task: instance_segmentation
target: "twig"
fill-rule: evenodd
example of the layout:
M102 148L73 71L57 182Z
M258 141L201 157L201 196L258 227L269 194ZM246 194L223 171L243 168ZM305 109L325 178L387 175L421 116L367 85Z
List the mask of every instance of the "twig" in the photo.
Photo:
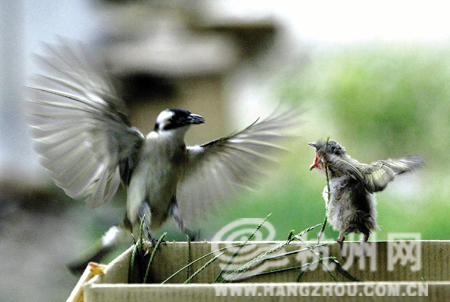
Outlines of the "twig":
M321 254L316 252L313 247L306 242L303 238L299 236L298 238L296 235L296 239L297 238L304 243L313 254L313 255L317 257L318 261L323 265L333 279L333 280L337 282L338 280L337 278L332 272L328 265L324 262L323 261L324 258L322 258Z
M329 180L328 169L328 165L324 162L323 161L325 171L327 187L328 194L327 199L326 205L326 209L328 208L328 204L330 200L331 196ZM324 232L327 222L327 216L325 215L321 231L319 232L317 244L319 244ZM327 149L329 141L330 137L327 138L325 149L326 147Z
M188 246L188 250L187 261L189 264L191 261L191 240L190 236L186 234ZM189 279L190 277L190 266L188 266L187 269L187 274L186 279Z
M167 234L167 232L166 232L162 234L162 235L158 240L153 250L148 263L144 278L143 283L147 283L148 276L150 268L151 265L155 256L156 252L164 238Z
M238 244L224 247L214 251L210 252L195 260L189 263L183 267L164 280L161 284L165 284L166 283L172 278L178 274L185 269L189 268L190 266L207 257L218 252L225 250L230 248L239 247L243 244L241 243Z
M136 259L138 252L140 257L142 256L143 245L142 240L143 227L145 216L144 214L141 219L140 226L140 230L139 239L137 242L134 236L133 237L134 244L134 248L131 256L129 270L128 278L128 282L130 283L130 279L132 275L134 267L135 267L136 263Z
M255 258L247 262L237 269L228 274L226 279L221 280L221 282L228 281L234 281L240 279L240 275L241 276L252 266L258 262L265 261L269 259L266 256L278 250L286 245L287 245L299 236L303 235L305 233L310 231L320 225L319 223L318 225L308 228L297 235L291 236L289 236L287 240L281 243L269 250L263 253L262 253ZM233 277L237 275L239 275L237 277Z
M185 284L189 283L190 281L204 269L208 266L213 262L216 260L226 252L221 252L213 258L211 259L206 263L199 269L190 276L184 283Z
M216 284L218 282L224 282L225 280L226 279L222 278L223 274L228 270L228 268L236 257L237 255L248 242L249 241L253 238L256 233L262 226L267 220L270 216L272 214L268 214L261 222L256 228L253 232L239 248L232 256L229 260L227 264L225 266L221 271L215 280Z

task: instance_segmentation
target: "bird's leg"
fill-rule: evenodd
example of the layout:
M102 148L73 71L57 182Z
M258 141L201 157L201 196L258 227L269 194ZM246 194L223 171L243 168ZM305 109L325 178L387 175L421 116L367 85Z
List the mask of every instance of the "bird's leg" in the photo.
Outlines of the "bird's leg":
M169 207L169 212L174 218L177 223L180 230L184 232L185 232L185 228L184 223L182 219L181 214L179 210L176 198L176 196L173 196L171 200L170 209Z
M150 242L152 247L153 247L157 244L158 240L159 239L157 239L151 235L149 226L145 226L145 223L143 228L144 238L145 238ZM162 240L163 243L166 243L164 242L166 241Z
M137 216L135 220L132 224L128 217L128 213L124 221L124 225L130 228L133 236L137 242L139 238L143 237L148 240L154 245L158 241L152 237L150 232L151 212L148 202L143 202L141 205L138 217Z
M361 243L361 257L364 257L366 254L366 246L368 239L370 235L370 233L364 233L364 235L363 239Z
M338 236L337 241L339 245L341 253L342 258L345 259L346 255L343 252L343 245L345 238L345 233L340 233L339 238Z
M200 236L200 231L195 232L187 229L185 228L183 220L181 216L175 195L171 200L171 204L170 209L169 211L174 218L178 225L179 229L187 235L191 241L193 241L197 240Z
M139 226L139 229L135 228L133 228L133 236L137 242L140 238L141 238L141 236L145 239L146 239L152 243L152 245L156 244L157 240L151 235L149 226L146 223L144 218L144 222L142 226L142 230ZM142 231L142 236L141 234Z
M365 233L363 238L363 242L366 243L368 242L368 239L370 235L370 233Z
M194 231L187 229L185 229L185 233L189 238L190 241L195 241L199 239L200 237L200 230Z

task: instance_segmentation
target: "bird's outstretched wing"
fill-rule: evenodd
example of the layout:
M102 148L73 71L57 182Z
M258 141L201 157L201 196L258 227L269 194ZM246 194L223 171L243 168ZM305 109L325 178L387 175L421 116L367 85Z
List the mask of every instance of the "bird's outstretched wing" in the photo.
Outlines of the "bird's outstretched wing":
M126 111L125 104L118 98L115 90L102 64L81 45L65 42L58 45L45 45L46 55L37 57L39 63L46 72L46 75L38 75L29 91L29 102L27 102L28 119L31 127L30 133L35 141L35 149L40 156L41 162L55 182L61 188L71 197L77 199L85 198L90 206L95 207L112 199L122 179L127 184L137 152L144 142L144 137L140 132L131 126Z
M375 161L370 164L363 164L356 161L349 157L345 158L333 155L327 157L327 161L338 169L351 176L362 183L363 183L367 191L372 192L376 192L384 190L388 184L388 183L392 181L396 175L411 171L421 166L425 163L425 159L419 156L413 156L397 159L391 159Z
M187 221L191 221L206 211L211 210L212 206L244 188L253 188L258 178L266 173L269 166L277 163L276 155L280 152L287 151L281 146L296 137L289 134L289 130L293 130L299 123L298 110L291 110L268 118L262 121L257 121L241 131L212 141L199 146L188 147L188 165L185 176L178 188L177 197L182 216Z
M425 161L423 157L417 156L404 157L406 158L381 160L373 162L364 169L365 187L370 192L375 192L384 190L390 181L392 181L396 175L411 171L423 165Z

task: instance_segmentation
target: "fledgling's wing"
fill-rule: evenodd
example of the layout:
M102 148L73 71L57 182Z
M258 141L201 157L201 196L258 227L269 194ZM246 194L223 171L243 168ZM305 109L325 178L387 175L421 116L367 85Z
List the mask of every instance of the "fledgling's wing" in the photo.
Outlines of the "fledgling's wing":
M180 183L177 194L178 203L183 217L188 222L201 214L211 210L212 206L238 192L243 188L254 188L259 177L265 174L270 166L277 163L276 156L284 150L283 145L294 138L289 132L299 125L299 116L297 109L264 119L261 123L257 121L241 131L222 138L217 139L200 146L187 147L189 160L184 179Z
M95 207L112 199L120 184L121 178L127 185L137 152L144 142L144 136L130 124L123 101L118 98L115 90L102 64L95 60L95 56L79 45L63 42L59 45L45 45L46 55L37 58L47 75L38 75L29 91L30 99L27 105L31 135L35 141L35 149L40 156L40 161L58 186L62 188L71 197L77 199L85 198L90 207Z
M421 166L425 163L425 159L419 156L413 156L397 159L391 159L375 161L370 164L366 164L360 163L348 156L343 157L334 155L327 155L327 162L335 167L339 170L349 175L364 184L367 191L372 192L376 192L384 190L388 184L388 183L392 181L396 175L411 171Z
M398 159L391 159L375 161L369 165L367 165L363 171L364 179L365 179L364 183L366 188L369 192L376 192L381 191L385 189L389 182L393 180L395 176L403 173L408 172L420 167L425 163L425 159L419 156L412 156Z

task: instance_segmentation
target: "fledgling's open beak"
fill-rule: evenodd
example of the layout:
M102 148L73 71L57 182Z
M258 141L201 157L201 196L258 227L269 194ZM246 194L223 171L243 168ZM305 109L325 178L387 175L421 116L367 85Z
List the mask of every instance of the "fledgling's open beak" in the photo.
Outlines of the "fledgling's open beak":
M314 161L313 164L310 165L310 171L314 169L315 168L319 169L319 170L323 168L323 164L316 152L316 156ZM317 144L313 142L307 144L317 149Z
M310 165L310 169L309 169L310 171L314 169L315 168L319 169L319 170L323 168L323 164L318 155L316 154L315 160L314 160L313 164Z

